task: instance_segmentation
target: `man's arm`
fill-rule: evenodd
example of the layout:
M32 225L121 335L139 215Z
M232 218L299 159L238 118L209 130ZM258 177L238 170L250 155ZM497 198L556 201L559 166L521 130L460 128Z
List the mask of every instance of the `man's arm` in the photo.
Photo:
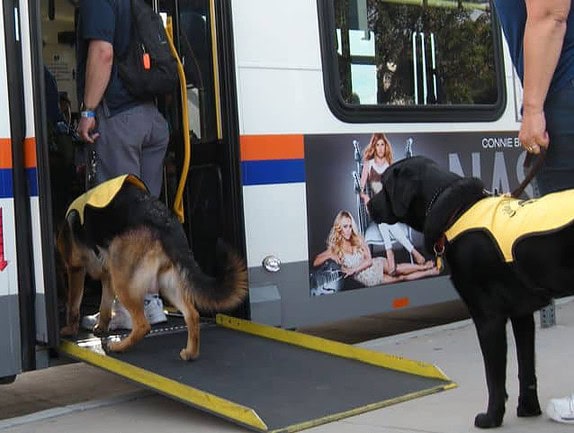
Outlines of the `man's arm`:
M89 44L86 66L85 87L83 98L84 106L88 109L95 110L101 101L110 79L114 54L112 44L106 41L98 40L92 40ZM83 140L89 143L93 143L97 138L97 134L90 134L96 126L96 120L92 117L81 117L78 127L78 133Z
M571 0L526 0L527 16L524 38L524 71L523 118L519 137L526 149L532 147L532 153L539 153L541 147L547 147L549 143L545 117L543 109L548 90L560 56L566 31L567 20L570 9Z
M110 79L114 52L112 44L106 41L96 40L92 40L89 45L86 67L85 88L83 101L86 107L90 107L95 108L101 101Z

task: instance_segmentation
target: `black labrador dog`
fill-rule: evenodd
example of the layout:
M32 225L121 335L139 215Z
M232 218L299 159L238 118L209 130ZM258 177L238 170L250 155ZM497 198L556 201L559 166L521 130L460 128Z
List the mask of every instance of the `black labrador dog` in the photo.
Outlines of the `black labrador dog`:
M392 164L382 176L383 189L368 202L369 214L378 223L403 222L424 234L426 249L440 253L443 248L453 284L466 305L476 328L484 361L489 398L486 412L478 414L475 419L475 426L482 428L498 427L502 424L507 396L505 385L507 348L506 323L510 319L516 343L520 386L517 414L520 418L541 415L537 392L535 365L535 326L533 312L549 304L552 298L573 294L574 268L574 226L568 223L556 230L520 238L512 246L513 260L507 260L491 234L483 230L473 230L462 233L450 241L444 241L444 234L464 212L481 200L490 200L482 182L475 178L465 178L444 170L431 160L423 157L412 157ZM520 205L536 201L516 201Z

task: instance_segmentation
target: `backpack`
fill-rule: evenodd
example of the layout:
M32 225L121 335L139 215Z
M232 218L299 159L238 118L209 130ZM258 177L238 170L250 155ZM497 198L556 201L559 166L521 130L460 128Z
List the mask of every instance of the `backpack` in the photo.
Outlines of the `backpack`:
M144 0L131 0L132 25L131 40L125 55L117 60L119 75L124 85L133 96L139 99L150 99L173 92L179 83L177 59L172 55L162 19Z

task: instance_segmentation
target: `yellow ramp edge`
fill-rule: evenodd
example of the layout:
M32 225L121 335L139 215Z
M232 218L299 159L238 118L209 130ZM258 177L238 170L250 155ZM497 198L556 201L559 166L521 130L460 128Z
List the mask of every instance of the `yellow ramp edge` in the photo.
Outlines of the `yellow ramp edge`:
M403 395L399 397L361 406L351 410L308 421L302 423L291 425L287 427L270 431L269 433L291 433L347 418L353 416L359 415L374 410L379 409L424 396L450 389L455 388L457 384L451 383L445 386L438 386L423 390Z
M440 389L449 389L456 386L437 366L424 362L412 360L398 356L370 350L309 335L257 323L221 314L217 314L216 319L217 324L224 327L294 345L321 352L359 361L373 365L424 377L446 380L450 383Z
M268 427L253 409L202 391L132 365L106 355L100 345L100 353L96 353L97 347L82 347L82 342L74 343L62 339L60 346L61 351L75 358L89 363L137 382L148 386L174 398L205 409L210 412L216 413L261 431L268 431Z

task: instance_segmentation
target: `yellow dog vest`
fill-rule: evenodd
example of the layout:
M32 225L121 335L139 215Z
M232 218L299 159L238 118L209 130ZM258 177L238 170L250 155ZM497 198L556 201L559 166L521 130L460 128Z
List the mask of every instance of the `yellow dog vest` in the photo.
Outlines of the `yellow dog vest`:
M452 241L458 236L469 230L481 229L489 232L497 243L499 248L503 255L506 262L513 262L512 248L515 242L520 238L525 236L554 231L571 224L574 219L574 189L560 192L549 194L537 199L521 200L505 196L491 197L480 200L462 215L445 233L447 240Z
M147 188L143 182L137 177L133 175L126 174L121 176L116 177L102 183L87 191L72 202L67 211L66 216L73 210L76 210L79 214L81 223L83 226L84 210L85 206L89 206L97 208L104 208L110 203L126 182L128 182L138 187L143 190L147 190Z

